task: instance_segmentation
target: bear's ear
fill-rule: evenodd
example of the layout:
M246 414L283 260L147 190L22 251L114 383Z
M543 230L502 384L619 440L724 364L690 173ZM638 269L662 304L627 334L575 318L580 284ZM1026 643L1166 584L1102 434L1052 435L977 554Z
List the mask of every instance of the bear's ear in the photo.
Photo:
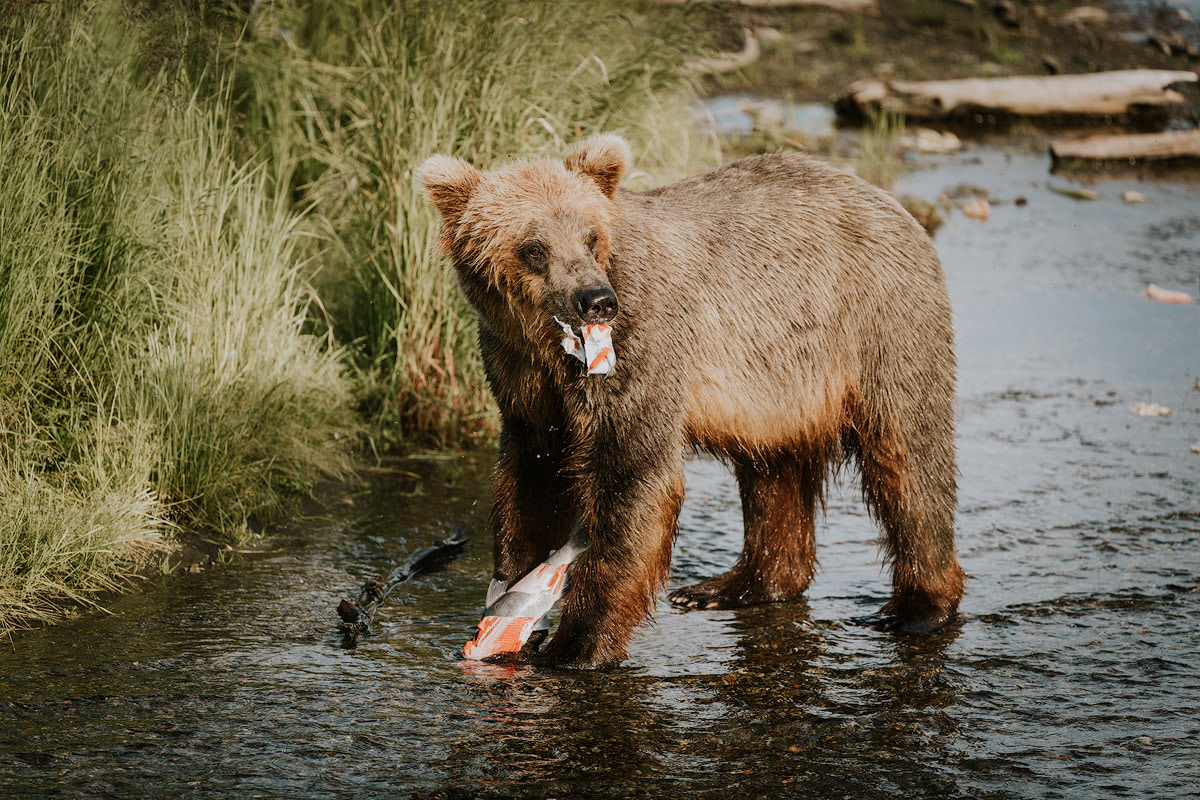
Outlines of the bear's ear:
M603 193L611 198L632 162L632 155L628 143L621 137L611 134L604 134L589 139L577 145L566 157L564 161L566 168L590 177L596 182Z
M417 174L422 184L426 196L440 211L449 230L455 228L472 194L482 178L482 173L467 162L457 158L438 154L428 157L418 169Z

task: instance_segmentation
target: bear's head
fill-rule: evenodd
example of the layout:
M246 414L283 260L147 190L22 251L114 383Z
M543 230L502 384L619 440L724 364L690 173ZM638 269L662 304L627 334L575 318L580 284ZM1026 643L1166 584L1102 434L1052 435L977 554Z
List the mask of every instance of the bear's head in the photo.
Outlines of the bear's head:
M610 322L618 313L618 299L608 279L612 228L621 211L613 196L632 159L628 144L617 135L602 135L578 144L562 161L517 162L493 171L482 171L460 159L441 155L430 156L418 170L426 195L440 211L443 219L441 243L453 258L468 296L484 314L477 292L498 292L509 308L523 318L534 315L545 326L553 315L576 328L591 322Z

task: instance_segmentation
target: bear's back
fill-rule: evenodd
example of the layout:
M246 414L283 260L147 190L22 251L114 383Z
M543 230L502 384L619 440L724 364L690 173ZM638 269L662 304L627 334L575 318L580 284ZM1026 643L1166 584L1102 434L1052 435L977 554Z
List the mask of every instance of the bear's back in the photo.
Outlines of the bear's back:
M882 343L897 342L919 333L942 340L948 354L952 338L948 298L936 253L923 230L891 196L855 177L799 153L748 157L672 184L640 193L618 192L623 217L614 234L612 282L635 327L658 348L664 364L687 364L691 401L688 417L693 439L708 445L737 430L759 443L779 440L798 431L813 432L832 418L827 409L840 407L849 388L860 383Z
M836 306L852 297L862 313L862 298L872 297L892 303L906 296L929 297L945 290L937 254L923 229L892 196L858 178L800 153L778 153L744 158L666 186L639 193L624 191L616 193L623 217L614 233L614 256L620 270L636 283L642 271L654 284L655 293L712 293L716 297L730 293L769 294L777 298L790 296L818 317L839 313Z

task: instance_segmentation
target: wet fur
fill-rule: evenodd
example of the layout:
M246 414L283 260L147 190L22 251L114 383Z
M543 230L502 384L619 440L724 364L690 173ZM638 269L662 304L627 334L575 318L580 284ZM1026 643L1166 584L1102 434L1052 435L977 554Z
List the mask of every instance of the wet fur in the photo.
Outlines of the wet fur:
M646 193L616 188L629 160L627 146L614 136L581 144L565 161L522 162L489 173L438 155L422 168L426 191L445 217L443 244L453 258L462 289L479 314L480 343L489 380L503 419L493 516L496 578L513 581L562 544L576 515L582 519L594 546L579 562L547 660L588 669L620 663L633 628L646 618L666 578L683 489L682 462L688 447L731 461L741 486L746 533L744 552L730 573L671 595L684 605L712 607L791 599L805 592L816 568L814 518L829 468L846 460L859 464L866 503L884 530L883 547L892 569L893 598L883 611L897 625L918 631L938 626L955 612L963 589L953 532L956 497L953 407L955 364L950 307L937 255L921 228L889 195L806 156L791 153L751 157ZM558 347L561 332L549 317L572 313L562 303L573 289L597 279L611 283L622 309L612 325L617 366L607 378L590 376ZM554 249L554 265L532 270L516 252L531 235ZM600 234L594 250L581 249L580 237L590 230Z

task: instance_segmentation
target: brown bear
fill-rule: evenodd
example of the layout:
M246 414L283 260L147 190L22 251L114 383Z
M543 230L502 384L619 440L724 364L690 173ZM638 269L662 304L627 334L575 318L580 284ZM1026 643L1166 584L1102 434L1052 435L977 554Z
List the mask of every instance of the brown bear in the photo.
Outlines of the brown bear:
M853 459L859 467L865 501L882 528L894 592L875 623L885 629L922 633L943 625L956 611L964 585L954 546L956 479L954 432L955 362L951 310L938 256L925 233L889 194L800 153L752 156L661 188L635 193L618 187L631 162L630 148L619 136L603 135L577 145L564 160L517 162L489 172L452 157L433 155L419 169L425 192L443 215L442 245L452 259L462 289L478 315L479 347L503 423L492 513L495 579L513 582L563 544L578 519L592 546L575 566L557 633L542 653L526 656L568 668L600 668L622 662L633 628L647 618L667 574L683 493L683 461L690 447L730 462L741 487L745 549L729 572L672 593L670 600L686 607L723 608L799 598L807 589L816 567L814 521L830 469ZM558 318L578 330L584 323L608 322L617 359L612 373L598 377L564 351Z

